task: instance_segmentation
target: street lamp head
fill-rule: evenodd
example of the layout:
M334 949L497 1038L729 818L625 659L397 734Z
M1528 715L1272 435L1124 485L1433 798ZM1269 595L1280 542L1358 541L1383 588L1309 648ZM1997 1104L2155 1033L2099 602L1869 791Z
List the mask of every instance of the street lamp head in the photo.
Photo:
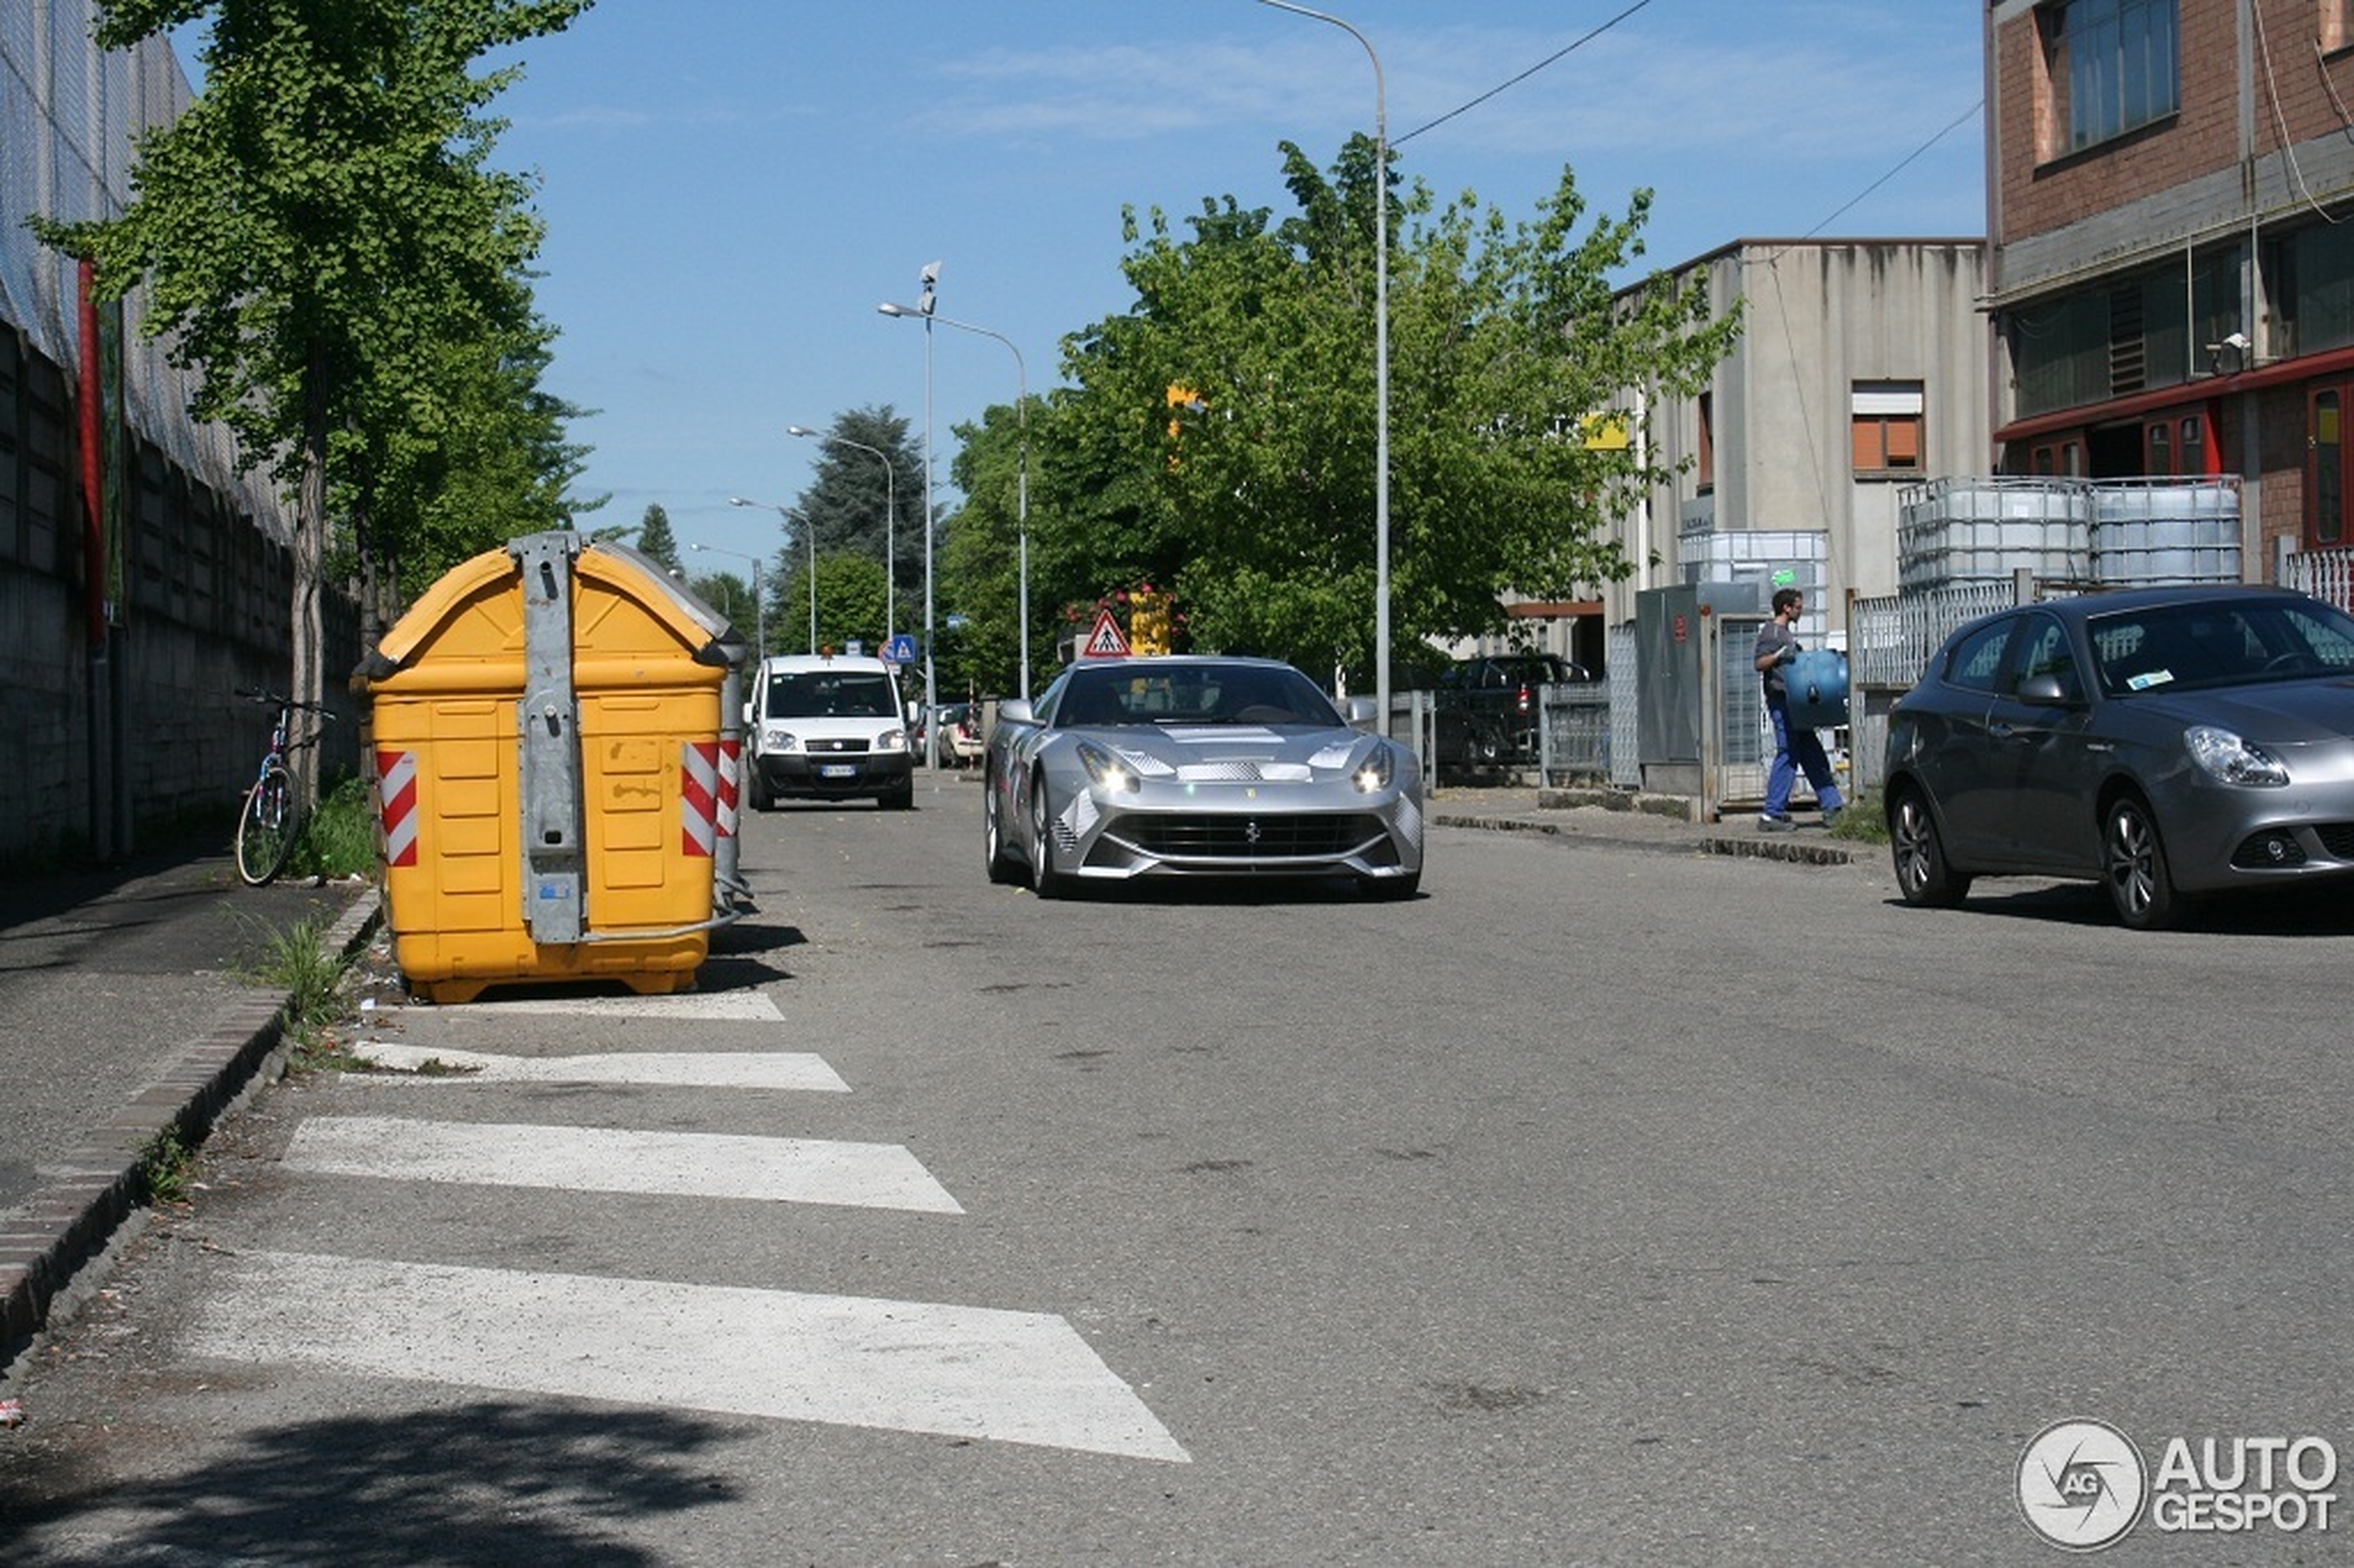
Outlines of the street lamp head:
M757 506L763 504L751 499L739 496L732 496L728 499L728 504L738 507L745 507Z
M927 313L916 308L887 301L877 305L878 311L888 316L916 318Z

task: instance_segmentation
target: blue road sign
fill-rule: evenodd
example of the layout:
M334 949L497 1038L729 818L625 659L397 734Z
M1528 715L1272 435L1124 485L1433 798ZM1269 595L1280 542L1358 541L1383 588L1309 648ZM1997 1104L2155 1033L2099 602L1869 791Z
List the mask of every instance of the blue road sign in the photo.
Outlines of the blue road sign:
M916 639L911 633L901 633L890 640L883 653L884 658L894 663L905 664L917 662L919 656Z

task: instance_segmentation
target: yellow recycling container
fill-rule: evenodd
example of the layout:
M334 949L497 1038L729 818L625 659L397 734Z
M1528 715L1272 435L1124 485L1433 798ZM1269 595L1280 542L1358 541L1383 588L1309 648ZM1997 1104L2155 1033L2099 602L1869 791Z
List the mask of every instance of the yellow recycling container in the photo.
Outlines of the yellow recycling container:
M452 568L385 635L354 680L371 701L368 758L375 780L387 916L398 963L411 989L439 1003L467 1002L490 984L612 979L643 994L685 989L707 955L710 930L737 917L734 856L740 727L733 719L743 648L723 619L638 550L563 530L526 536Z

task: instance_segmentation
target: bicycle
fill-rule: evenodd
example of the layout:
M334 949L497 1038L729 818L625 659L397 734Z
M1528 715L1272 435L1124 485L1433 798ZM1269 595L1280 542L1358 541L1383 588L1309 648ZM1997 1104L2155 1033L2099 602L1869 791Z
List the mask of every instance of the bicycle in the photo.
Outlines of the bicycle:
M288 695L257 689L237 691L236 695L257 702L277 705L278 712L255 781L246 793L235 829L234 856L238 873L246 885L259 887L272 881L283 870L300 837L309 811L286 763L291 752L311 742L316 737L292 738L297 712L315 713L330 722L335 715L321 704L299 701Z

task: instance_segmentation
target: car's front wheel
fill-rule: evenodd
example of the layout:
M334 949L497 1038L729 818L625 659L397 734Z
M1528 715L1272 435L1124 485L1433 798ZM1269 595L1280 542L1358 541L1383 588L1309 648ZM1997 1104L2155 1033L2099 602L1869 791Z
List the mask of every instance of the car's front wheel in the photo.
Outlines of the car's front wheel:
M1040 898L1059 898L1069 893L1069 879L1056 869L1053 841L1053 816L1044 772L1041 770L1033 776L1030 797L1030 866L1032 888Z
M2103 881L2120 922L2138 931L2162 929L2181 923L2192 903L2175 890L2159 831L2151 809L2139 796L2128 794L2111 803L2103 820Z
M1947 859L1934 817L1925 797L1917 789L1905 788L1896 795L1890 809L1892 856L1900 891L1906 903L1919 906L1948 907L1959 904L1967 896L1972 879L1955 870Z

